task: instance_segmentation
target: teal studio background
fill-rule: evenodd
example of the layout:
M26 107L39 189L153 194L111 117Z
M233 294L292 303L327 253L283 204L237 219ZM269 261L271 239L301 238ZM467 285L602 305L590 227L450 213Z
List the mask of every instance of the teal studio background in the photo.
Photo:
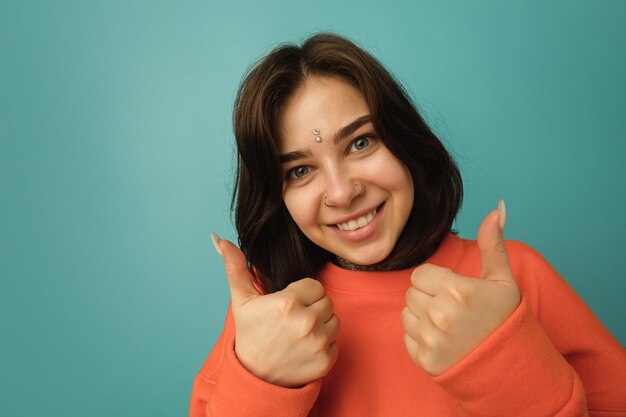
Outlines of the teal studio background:
M318 30L332 30L351 37L383 61L411 92L425 116L453 152L463 171L467 195L456 226L464 237L474 238L481 219L504 197L508 208L507 238L525 241L540 251L570 283L622 344L626 344L624 262L626 222L626 47L626 2L620 1L448 1L444 2L398 1L214 2L206 1L1 1L0 6L0 413L4 416L186 416L193 379L220 333L229 298L222 263L210 244L210 231L235 240L229 209L234 157L230 119L232 103L240 79L251 63L282 41L297 41Z

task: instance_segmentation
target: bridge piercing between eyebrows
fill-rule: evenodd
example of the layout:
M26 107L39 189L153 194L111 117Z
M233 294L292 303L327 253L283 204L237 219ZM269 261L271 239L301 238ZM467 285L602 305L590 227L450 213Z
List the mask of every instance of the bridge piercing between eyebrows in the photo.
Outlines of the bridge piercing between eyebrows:
M322 137L320 135L320 131L318 129L314 129L313 132L313 133L315 136L315 140L317 143L321 143L322 141Z

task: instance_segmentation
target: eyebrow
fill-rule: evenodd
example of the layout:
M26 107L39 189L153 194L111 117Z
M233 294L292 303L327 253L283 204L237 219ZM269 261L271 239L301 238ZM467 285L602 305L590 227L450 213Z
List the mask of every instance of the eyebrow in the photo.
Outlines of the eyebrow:
M372 117L368 114L358 118L349 124L339 129L332 140L335 145L337 144L353 133L362 126L368 123L372 122ZM281 164L307 158L312 156L312 153L308 150L299 150L291 152L285 154L279 155L279 160Z
M339 129L339 130L333 138L333 142L335 145L350 135L362 126L372 121L372 117L368 114L360 117L348 125Z
M312 156L311 152L309 151L293 151L295 152L290 152L286 154L279 155L279 161L281 164L307 158Z

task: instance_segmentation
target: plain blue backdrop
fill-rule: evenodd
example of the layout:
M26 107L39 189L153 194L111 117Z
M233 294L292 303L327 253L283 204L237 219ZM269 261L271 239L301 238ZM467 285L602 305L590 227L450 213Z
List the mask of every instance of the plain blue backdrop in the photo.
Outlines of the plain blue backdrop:
M251 63L282 41L297 41L318 30L333 30L350 37L377 56L409 90L420 109L460 163L467 194L456 226L463 237L473 238L484 215L504 197L508 208L507 237L533 245L556 267L618 339L626 345L623 259L625 251L626 76L626 1L470 1L311 1L305 2L261 1L0 1L0 7L0 414L7 416L185 416L193 379L219 334L229 299L223 268L208 239L211 231L236 239L228 210L234 157L230 119L232 103L240 79Z

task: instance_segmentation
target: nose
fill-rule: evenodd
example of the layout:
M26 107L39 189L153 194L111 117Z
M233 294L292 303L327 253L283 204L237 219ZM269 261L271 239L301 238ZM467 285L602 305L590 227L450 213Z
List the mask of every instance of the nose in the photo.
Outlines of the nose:
M363 194L364 190L364 186L345 172L334 172L327 176L326 187L326 191L323 202L326 207L340 207L342 208L349 207L354 199Z

